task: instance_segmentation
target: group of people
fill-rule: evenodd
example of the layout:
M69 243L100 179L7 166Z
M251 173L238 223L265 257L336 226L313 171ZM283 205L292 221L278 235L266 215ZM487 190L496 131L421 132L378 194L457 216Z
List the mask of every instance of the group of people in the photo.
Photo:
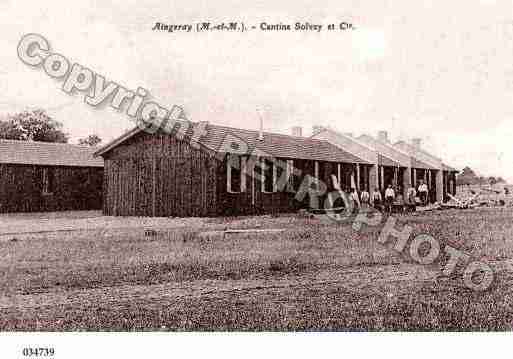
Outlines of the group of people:
M371 195L368 191L364 190L358 196L358 192L354 187L350 191L349 200L352 202L353 208L367 207L371 206L379 211L384 210L390 214L393 210L394 203L404 207L408 211L416 210L414 209L417 204L417 196L419 199L421 204L425 206L428 202L429 194L429 189L426 183L421 179L417 188L413 187L408 188L406 198L403 198L401 187L397 188L397 192L391 184L385 189L383 198L382 193L376 188Z

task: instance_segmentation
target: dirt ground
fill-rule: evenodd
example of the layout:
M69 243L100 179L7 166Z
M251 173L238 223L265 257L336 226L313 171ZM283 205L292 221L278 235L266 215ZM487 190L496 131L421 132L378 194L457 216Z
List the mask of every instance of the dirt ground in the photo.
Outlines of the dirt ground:
M475 291L466 287L462 278L463 266L458 266L453 274L445 277L441 272L448 260L443 254L430 265L417 264L408 254L408 247L401 253L377 241L382 226L365 226L357 232L349 222L337 223L299 215L207 219L129 218L102 217L98 212L70 212L55 214L0 215L0 329L5 330L510 330L513 322L512 294L513 274L513 209L504 207L438 211L397 216L397 228L407 224L413 228L413 235L429 233L442 245L457 248L474 260L486 261L494 270L494 281L486 291ZM284 232L201 235L229 229L251 229L284 229Z
M92 231L106 231L120 229L138 229L142 228L165 229L188 226L200 226L204 220L197 218L184 218L180 219L137 217L112 217L102 216L101 211L69 211L67 212L32 213L0 214L0 238L12 234L16 235L57 232L89 230Z

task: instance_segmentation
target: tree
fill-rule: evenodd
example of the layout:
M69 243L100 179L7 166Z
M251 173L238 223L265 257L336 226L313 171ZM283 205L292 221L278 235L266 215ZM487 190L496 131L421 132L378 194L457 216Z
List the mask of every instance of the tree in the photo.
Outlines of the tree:
M17 126L15 122L9 119L4 119L6 120L0 120L0 139L5 139L24 140L24 133L21 127Z
M52 119L43 109L37 109L32 111L25 111L14 115L10 115L4 120L0 120L0 139L25 140L48 142L68 143L68 135L62 131L63 126L62 123Z
M467 166L467 167L463 168L462 172L458 175L456 181L457 185L475 184L479 184L479 178L471 168Z
M496 178L492 176L491 175L488 179L488 183L491 185L495 185L498 182Z
M78 143L81 145L85 145L89 146L94 147L98 145L102 142L102 139L97 135L96 134L92 134L83 139L79 139Z

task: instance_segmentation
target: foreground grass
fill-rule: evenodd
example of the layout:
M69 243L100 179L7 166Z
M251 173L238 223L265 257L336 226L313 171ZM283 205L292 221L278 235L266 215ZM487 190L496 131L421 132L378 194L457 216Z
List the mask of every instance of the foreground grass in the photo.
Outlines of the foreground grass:
M0 243L1 268L0 285L3 296L0 302L0 327L4 330L355 330L511 330L513 311L510 289L512 281L509 271L498 272L493 286L486 292L474 292L464 287L459 272L448 278L440 275L446 257L427 267L416 265L406 254L399 254L375 241L381 228L365 228L359 234L348 225L323 224L308 218L280 217L214 220L203 229L227 226L242 228L258 225L289 228L285 232L253 236L231 235L224 238L198 236L200 228L159 232L156 236L147 238L138 233L129 232L106 236L85 232L34 239ZM414 233L428 233L444 243L461 249L478 260L499 261L513 258L513 211L509 209L481 209L470 211L435 212L401 218L399 225L407 223L414 228Z

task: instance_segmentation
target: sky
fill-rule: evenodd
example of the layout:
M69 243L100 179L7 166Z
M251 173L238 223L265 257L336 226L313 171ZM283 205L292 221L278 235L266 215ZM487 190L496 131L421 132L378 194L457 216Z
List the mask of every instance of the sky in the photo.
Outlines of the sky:
M52 50L130 89L145 88L158 103L170 108L174 105L182 106L191 120L254 129L259 128L259 117L263 118L265 130L286 133L295 125L303 126L307 135L313 125L325 125L344 132L376 134L379 130L387 130L393 141L420 137L424 148L458 169L469 166L480 174L501 176L513 182L513 152L510 142L513 137L513 4L512 0L418 1L405 0L271 1L148 1L134 0L112 1L88 0L72 3L48 0L41 2L18 0L0 0L0 115L39 107L47 110L53 118L63 123L73 142L94 132L108 142L133 126L126 114L107 108L94 108L84 103L84 94L68 95L61 90L62 82L51 78L42 70L29 67L17 57L17 44L25 33L38 33L48 39ZM155 23L188 24L203 21L221 22L240 21L250 25L304 22L319 24L350 22L356 27L353 31L318 32L267 32L256 30L243 33L214 32L208 33L172 33L151 31Z

